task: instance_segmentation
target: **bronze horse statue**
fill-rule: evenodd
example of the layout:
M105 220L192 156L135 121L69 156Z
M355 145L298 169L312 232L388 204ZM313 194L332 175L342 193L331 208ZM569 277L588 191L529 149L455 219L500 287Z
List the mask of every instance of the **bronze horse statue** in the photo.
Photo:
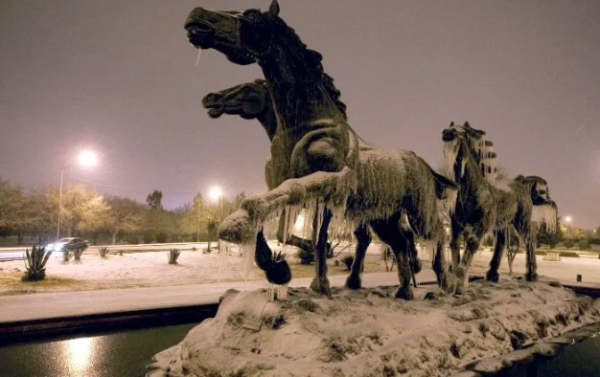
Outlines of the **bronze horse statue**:
M499 277L498 271L507 238L511 231L515 231L525 246L527 264L526 280L531 281L537 280L537 267L535 255L535 229L532 220L533 205L531 188L525 185L522 180L504 180L494 183L486 179L486 175L493 172L490 166L485 160L497 156L487 148L493 144L483 138L486 132L472 128L467 121L463 126L452 124L442 132L444 144L444 155L455 180L459 185L458 197L451 218L451 239L450 244L453 260L453 268L458 280L457 292L463 292L467 289L469 268L474 254L478 249L482 238L489 232L493 232L495 237L494 255L490 263L490 268L486 274L486 280L498 281ZM465 250L461 260L459 251L459 237L464 236ZM546 193L539 192L545 198L540 200L540 204L550 204Z
M277 125L269 88L265 80L258 79L253 82L240 84L230 88L208 94L202 99L202 103L211 118L219 118L222 114L237 115L244 119L257 119L264 129L270 141L272 141ZM304 239L292 234L288 234L287 239L284 239L284 222L285 211L280 219L277 234L278 241L297 247L312 253L314 249L312 241ZM401 223L409 237L409 245L411 273L420 273L421 267L414 239L414 235L408 225L406 216ZM371 240L371 235L364 240L367 247ZM266 165L266 171L270 171L270 157ZM326 249L331 250L330 243Z
M367 227L371 228L380 239L391 247L397 259L400 284L395 297L412 299L410 268L408 257L408 237L401 225L401 216L406 215L413 232L427 239L438 241L443 239L443 227L438 212L439 199L455 186L453 182L436 173L420 158L411 152L399 150L383 150L361 141L349 126L332 79L324 73L320 54L306 48L297 35L279 16L279 4L274 0L266 13L252 8L243 12L211 11L198 7L190 13L185 24L189 41L197 48L218 50L235 64L243 65L256 63L260 66L270 89L277 120L277 126L271 144L271 167L267 177L271 189L266 193L246 198L240 209L225 219L219 228L219 237L229 242L240 243L253 242L261 224L288 207L291 212L304 205L314 206L319 216L315 229L320 229L315 255L316 275L311 285L312 290L330 295L323 244L324 233L322 227L331 213L338 213L357 224L359 245L347 284L350 288L360 288L360 272L366 249L361 249L362 240L370 237ZM444 267L440 272L441 280L449 283L450 276ZM443 252L435 254L443 267Z

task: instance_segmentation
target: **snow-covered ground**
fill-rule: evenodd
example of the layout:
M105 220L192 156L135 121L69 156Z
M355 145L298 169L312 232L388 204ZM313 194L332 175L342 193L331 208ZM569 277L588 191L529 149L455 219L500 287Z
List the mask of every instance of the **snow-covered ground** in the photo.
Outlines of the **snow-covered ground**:
M66 291L166 286L213 283L243 280L243 258L236 256L226 256L217 253L205 254L199 251L184 250L179 258L179 265L168 265L167 251L155 252L125 253L122 257L111 252L107 259L100 258L97 252L85 251L81 264L63 264L59 255L53 256L48 263L46 281L35 283L22 283L20 279L24 270L23 260L0 262L0 295ZM576 274L582 274L583 282L600 283L600 260L591 258L564 258L560 261L545 261L538 255L539 274L558 280L576 282ZM369 249L365 272L385 272L385 265L381 258L381 248L379 244L372 244ZM287 246L288 261L292 264L294 277L306 277L313 276L314 266L297 266L294 258L295 248ZM487 269L492 253L486 250L475 255L471 274L484 274ZM525 255L518 254L514 263L514 275L522 275L525 271ZM419 255L423 262L424 269L430 268L430 253L421 249ZM255 267L251 272L249 280L264 280L262 272ZM334 261L330 261L329 274L346 274L341 267L333 265ZM501 273L508 274L508 266L505 258L501 267ZM274 242L271 247L276 251L280 249ZM338 255L338 260L346 254Z

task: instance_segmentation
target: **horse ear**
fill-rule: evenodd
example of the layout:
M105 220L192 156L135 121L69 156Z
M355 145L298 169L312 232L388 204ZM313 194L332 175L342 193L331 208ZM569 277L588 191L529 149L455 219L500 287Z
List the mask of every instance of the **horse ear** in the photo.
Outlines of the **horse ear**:
M272 0L272 2L269 8L269 12L274 15L277 16L278 16L280 12L280 8L277 0Z
M469 121L465 122L463 126L467 128L471 128L469 123L467 122Z
M452 121L449 127L454 127L454 122Z

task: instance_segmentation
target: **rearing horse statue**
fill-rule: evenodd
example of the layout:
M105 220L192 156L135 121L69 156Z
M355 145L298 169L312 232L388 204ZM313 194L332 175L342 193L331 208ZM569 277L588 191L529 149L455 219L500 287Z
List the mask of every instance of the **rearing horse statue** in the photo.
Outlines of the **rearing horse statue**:
M219 237L227 241L237 243L253 242L260 224L285 209L293 211L303 205L314 205L325 223L331 211L339 213L358 224L357 231L368 235L367 225L393 250L398 261L398 272L401 283L395 297L412 298L408 252L408 237L400 225L402 216L406 213L412 230L427 239L440 240L443 236L443 228L438 213L438 199L446 194L447 189L455 187L452 182L437 174L420 158L411 152L396 150L383 150L360 141L348 124L344 113L340 109L339 93L330 77L324 74L320 54L307 49L296 34L279 16L279 4L274 0L266 13L252 8L241 13L213 11L197 8L191 12L185 25L189 41L197 48L213 48L224 54L232 62L242 65L258 63L270 88L277 119L277 126L271 144L271 168L267 180L274 188L263 194L247 198L239 210L224 220L219 229ZM316 275L311 285L312 289L330 295L324 249L318 247L315 255ZM360 264L354 263L349 280L352 284L360 286ZM366 248L357 252L356 259L362 262ZM444 281L450 276L443 270ZM443 259L443 253L437 253L437 258ZM322 230L318 238L323 243Z
M222 114L237 115L244 119L257 119L262 126L271 142L277 127L276 118L269 88L265 80L258 79L253 82L240 84L230 88L208 94L202 99L202 103L211 118L219 118ZM279 241L305 250L311 254L314 250L312 241L301 238L289 233L284 240L285 212L280 219L277 235ZM421 270L421 266L413 235L409 227L404 224L408 221L403 219L402 223L409 238L409 250L412 273L417 273ZM367 247L371 240L370 235L363 240L362 247ZM267 177L270 169L271 159L269 158L266 165ZM364 143L359 140L359 150ZM340 110L345 113L345 108L340 106ZM267 181L268 189L273 189ZM331 245L327 246L330 251Z

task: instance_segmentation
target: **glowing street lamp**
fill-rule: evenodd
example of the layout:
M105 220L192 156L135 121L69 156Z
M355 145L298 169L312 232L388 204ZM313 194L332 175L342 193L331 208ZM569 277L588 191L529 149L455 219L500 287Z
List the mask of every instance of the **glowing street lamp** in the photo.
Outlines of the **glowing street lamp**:
M93 151L89 150L84 150L80 152L78 157L78 161L81 166L88 168L94 166L97 162L97 155ZM60 176L59 199L58 210L57 225L57 229L56 240L58 241L60 238L60 226L62 203L62 199L63 179L65 167L60 169Z
M218 202L221 198L223 194L222 190L220 186L214 186L210 189L209 193L209 197L213 200Z
M565 218L565 220L567 223L571 223L572 221L572 217L568 216Z

